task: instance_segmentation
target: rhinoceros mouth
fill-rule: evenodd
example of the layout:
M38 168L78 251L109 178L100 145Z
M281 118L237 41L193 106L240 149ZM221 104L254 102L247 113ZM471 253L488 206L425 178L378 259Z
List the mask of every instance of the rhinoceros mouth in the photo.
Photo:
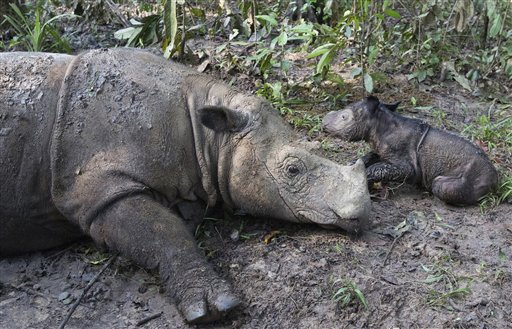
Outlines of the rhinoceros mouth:
M339 230L341 229L347 232L357 235L361 234L363 232L363 228L359 227L361 225L357 224L349 229L346 228L342 226L338 226L333 224L317 224L321 227L328 230ZM353 219L346 220L348 221L353 220L353 221L357 221L359 220L355 218Z
M341 228L346 231L351 232L358 234L360 233L367 228L367 217L366 215L362 215L359 217L353 217L349 218L341 217L338 213L334 212L337 218L338 227Z
M332 230L333 229L342 229L348 232L358 233L364 230L366 227L367 218L364 216L360 217L356 217L346 218L341 216L337 213L333 211L330 216L323 215L317 212L307 211L298 211L298 216L299 221L304 222L313 223L318 225L323 228Z

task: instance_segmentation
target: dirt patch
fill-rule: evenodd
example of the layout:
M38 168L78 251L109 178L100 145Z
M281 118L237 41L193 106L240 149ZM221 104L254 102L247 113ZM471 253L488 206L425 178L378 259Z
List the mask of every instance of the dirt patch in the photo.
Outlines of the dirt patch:
M404 186L391 194L387 200L377 200L373 202L372 228L359 237L347 236L341 232L327 231L314 227L238 217L221 221L209 220L204 227L204 247L217 271L230 280L244 301L241 309L221 323L203 327L210 328L353 328L413 327L424 328L506 328L512 322L511 297L508 292L512 290L512 226L509 220L512 205L504 204L483 214L477 207L465 208L450 207L426 194ZM0 328L56 328L65 316L70 306L102 266L90 263L98 254L90 243L82 243L62 251L52 251L0 261ZM161 290L156 276L133 265L120 257L101 277L86 296L65 328L135 328L138 322L152 315L162 313L160 317L146 323L142 328L188 328L176 309ZM344 309L331 298L339 287L337 279L353 282L364 295L368 304L368 309L353 299Z

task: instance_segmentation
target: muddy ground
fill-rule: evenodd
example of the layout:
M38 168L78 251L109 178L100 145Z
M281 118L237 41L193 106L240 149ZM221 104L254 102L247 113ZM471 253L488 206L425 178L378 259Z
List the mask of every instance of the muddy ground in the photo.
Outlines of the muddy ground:
M67 323L66 328L393 328L512 328L512 204L506 203L482 212L478 206L461 208L446 205L429 194L410 186L389 186L374 193L370 229L359 236L350 236L341 231L329 231L313 226L291 224L268 219L231 216L206 219L198 233L200 244L219 274L232 282L243 302L239 310L222 322L204 326L188 326L160 286L157 274L147 272L121 257L116 258L90 289ZM0 328L58 328L73 304L111 255L100 252L88 241L83 241L66 248L0 260ZM408 100L411 95L420 100L422 106L433 106L447 112L441 123L436 117L406 105L404 114L422 118L431 123L460 131L465 124L486 111L490 103L483 103L455 84L419 85L397 76L393 82L378 91L387 100ZM344 163L355 157L364 145L345 143L335 139L327 139L331 146L325 155ZM351 295L346 306L332 298L344 286ZM224 79L240 79L239 86L246 86L252 80L246 76L220 74ZM367 307L357 298L356 289L364 295ZM324 108L320 107L310 110L323 115ZM328 138L321 134L313 137L319 141Z
M373 200L372 228L359 237L348 236L342 232L328 231L316 227L237 217L223 220L208 220L203 230L204 247L217 271L232 282L243 301L242 307L224 322L202 327L209 328L510 328L512 321L512 246L511 204L504 204L482 215L478 207L462 208L451 207L413 188L401 187L384 200ZM0 328L57 328L73 303L88 283L100 270L104 254L98 253L90 243L83 242L62 250L55 250L0 261ZM73 314L65 328L189 328L159 286L157 277L119 257L99 278ZM343 308L331 298L340 285L338 279L352 281L364 295L369 307L365 307L353 300ZM162 315L138 327L138 322L156 314Z

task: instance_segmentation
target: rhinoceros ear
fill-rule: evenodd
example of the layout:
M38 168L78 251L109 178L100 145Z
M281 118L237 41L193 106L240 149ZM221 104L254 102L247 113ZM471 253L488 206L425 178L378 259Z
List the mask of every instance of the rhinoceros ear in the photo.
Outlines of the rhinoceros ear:
M366 98L366 102L368 107L368 109L372 114L376 112L376 111L379 107L380 102L378 98L374 96L370 96Z
M218 106L206 106L199 109L199 115L201 123L205 126L215 131L220 132L235 132L243 130L248 124L249 120L249 115L240 111L233 110L226 107Z

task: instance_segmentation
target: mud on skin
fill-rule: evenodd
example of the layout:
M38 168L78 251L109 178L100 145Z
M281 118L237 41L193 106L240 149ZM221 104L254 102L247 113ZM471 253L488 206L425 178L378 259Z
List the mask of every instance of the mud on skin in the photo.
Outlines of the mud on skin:
M421 121L401 116L395 112L398 104L383 104L375 97L371 96L342 110L328 113L323 120L323 128L333 135L349 141L364 140L370 144L372 151L363 157L367 172L368 182L383 181L406 182L422 186L447 203L457 205L468 205L477 203L484 195L495 189L498 183L498 173L484 152L469 141L452 133L436 129Z
M238 93L226 85L195 71L140 50L125 49L87 51L76 57L58 54L0 53L0 208L0 257L60 246L86 234L100 246L120 253L145 268L158 270L171 296L186 320L193 323L214 321L236 307L241 301L228 282L216 274L197 246L185 220L195 219L190 209L204 210L217 204L252 215L340 228L349 231L360 231L367 225L370 202L363 162L350 166L342 166L313 154L303 147L293 130L265 100Z

